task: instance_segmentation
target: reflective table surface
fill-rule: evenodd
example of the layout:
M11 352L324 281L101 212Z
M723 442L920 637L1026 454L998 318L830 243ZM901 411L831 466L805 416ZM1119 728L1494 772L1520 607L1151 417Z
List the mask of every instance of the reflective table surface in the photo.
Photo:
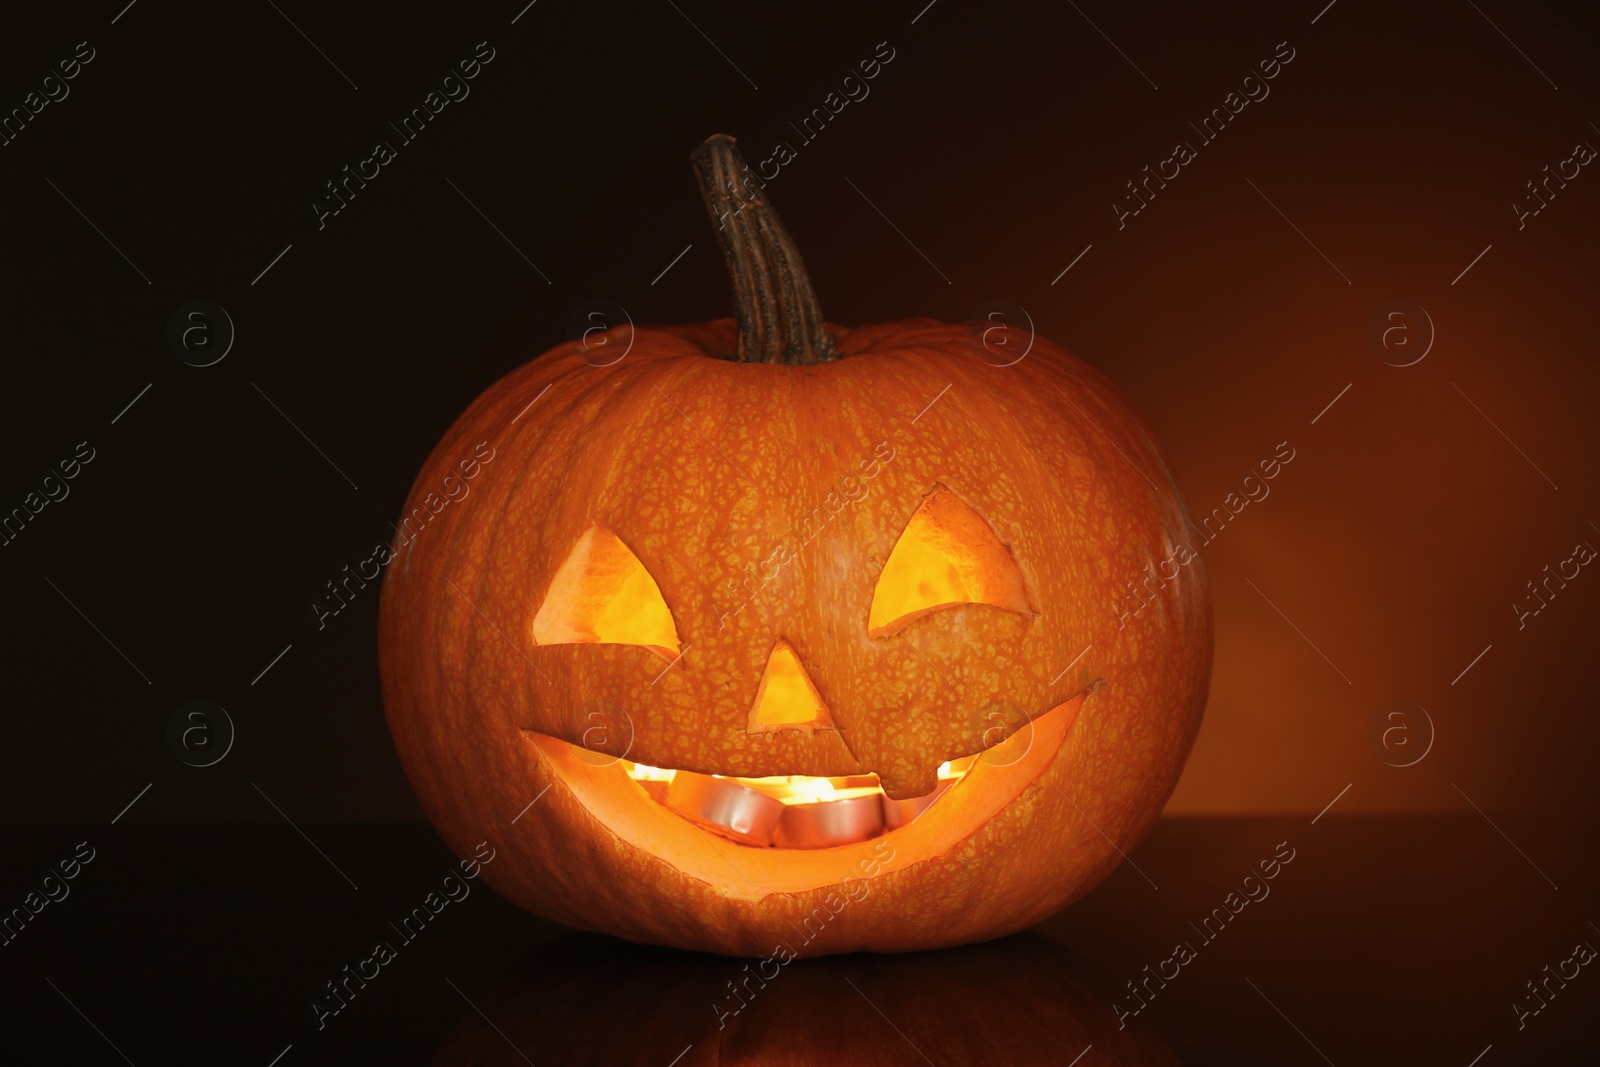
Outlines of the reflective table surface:
M1165 819L1089 897L1018 937L936 953L795 960L744 960L651 948L569 931L512 907L481 882L444 882L455 861L425 825L243 826L57 826L10 834L4 891L19 908L46 872L76 862L74 878L47 881L54 897L6 928L0 1063L480 1064L981 1063L1262 1065L1600 1063L1600 978L1588 961L1599 939L1594 852L1575 834L1511 816L1373 817L1328 814L1318 819Z

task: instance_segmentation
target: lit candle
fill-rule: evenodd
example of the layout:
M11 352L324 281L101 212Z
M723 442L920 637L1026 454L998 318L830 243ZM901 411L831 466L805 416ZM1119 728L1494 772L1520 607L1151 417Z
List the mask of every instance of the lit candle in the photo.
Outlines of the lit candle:
M699 774L677 773L667 785L666 798L667 804L684 817L745 842L760 846L773 844L773 833L785 808L781 800L740 784L736 780Z
M773 843L779 847L811 849L830 847L867 840L877 836L884 831L884 813L881 790L877 786L835 789L824 779L816 779L828 788L813 802L796 801L785 806L773 836Z

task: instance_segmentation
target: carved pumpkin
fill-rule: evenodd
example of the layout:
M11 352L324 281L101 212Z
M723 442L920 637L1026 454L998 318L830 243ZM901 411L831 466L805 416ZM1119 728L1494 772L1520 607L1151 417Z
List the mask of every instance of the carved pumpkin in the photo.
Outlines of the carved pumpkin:
M474 402L434 450L414 486L382 594L380 653L388 720L403 764L429 817L458 852L489 839L499 856L483 875L505 896L552 919L637 940L736 954L767 955L782 941L798 955L952 945L1017 931L1084 894L1132 848L1171 793L1199 726L1209 674L1212 630L1202 563L1189 548L1183 507L1149 431L1102 376L1042 338L1018 361L999 367L967 328L920 320L851 329L824 324L797 252L728 137L710 138L693 158L735 282L738 321L618 331L559 346L502 379Z
M617 1067L739 1067L963 1064L1040 1065L1082 1067L1175 1067L1178 1058L1142 1018L1119 1018L1111 1002L1109 981L1057 944L1036 935L1023 935L991 944L900 956L862 954L759 967L716 957L629 945L591 935L571 935L544 946L525 964L474 1000L433 1058L434 1067L522 1067L535 1064L605 1063Z

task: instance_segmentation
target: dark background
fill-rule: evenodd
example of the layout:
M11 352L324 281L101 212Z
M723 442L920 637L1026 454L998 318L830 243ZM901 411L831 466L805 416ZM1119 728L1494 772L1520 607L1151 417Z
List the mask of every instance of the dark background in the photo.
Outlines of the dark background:
M1600 584L1587 567L1520 631L1511 604L1582 540L1597 545L1595 314L1600 179L1584 169L1520 230L1511 205L1580 141L1599 146L1595 8L1551 3L1042 4L746 5L687 3L312 7L111 1L0 18L0 109L20 106L32 82L86 39L97 55L0 155L7 269L0 509L16 507L81 440L96 457L0 554L9 629L0 812L12 842L0 881L6 909L80 839L103 856L3 954L16 1010L76 1063L111 1051L41 979L48 975L135 1061L322 1057L304 1001L450 861L421 820L384 727L375 658L376 586L317 630L323 585L385 540L420 461L465 404L504 372L565 338L573 309L605 298L641 322L699 321L729 313L727 287L686 157L712 131L737 135L753 163L784 139L799 151L768 188L803 251L828 317L849 324L925 315L958 322L998 298L1111 376L1158 433L1197 519L1286 439L1297 459L1208 546L1218 652L1207 721L1165 823L1133 858L1191 904L1151 912L1122 896L1152 890L1126 867L1052 929L1120 982L1237 880L1220 853L1268 854L1290 825L1340 842L1303 871L1305 895L1260 925L1237 970L1297 975L1285 1012L1337 1063L1365 1059L1514 1062L1594 1017L1600 979L1585 976L1520 1034L1506 1004L1596 920L1592 864L1600 725L1592 689ZM1322 1062L1245 984L1212 974L1175 993L1156 1019L1197 1062ZM340 1018L341 1041L421 1058L464 1004L415 968ZM497 52L470 87L320 231L309 203L481 40ZM1284 40L1296 58L1122 230L1110 204ZM468 993L552 931L482 892L446 953ZM164 735L173 708L197 697L225 706L238 733L226 760L202 770L178 762ZM194 298L222 305L238 330L231 353L211 368L185 366L164 337L173 309ZM1368 341L1369 322L1395 300L1424 307L1437 336L1423 361L1397 369ZM790 128L885 40L896 57L811 145ZM1413 767L1368 736L1372 714L1397 700L1427 710L1434 744ZM353 893L285 821L291 818L362 890ZM1336 961L1283 942L1289 931L1346 951Z

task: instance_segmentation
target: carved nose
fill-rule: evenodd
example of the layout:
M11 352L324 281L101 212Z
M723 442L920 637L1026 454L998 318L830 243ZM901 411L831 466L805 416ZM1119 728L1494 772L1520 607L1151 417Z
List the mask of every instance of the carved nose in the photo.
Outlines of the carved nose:
M830 712L792 647L785 640L779 639L772 650L760 681L755 701L750 713L748 733L764 733L787 729L798 729L810 734L815 730L835 728Z

